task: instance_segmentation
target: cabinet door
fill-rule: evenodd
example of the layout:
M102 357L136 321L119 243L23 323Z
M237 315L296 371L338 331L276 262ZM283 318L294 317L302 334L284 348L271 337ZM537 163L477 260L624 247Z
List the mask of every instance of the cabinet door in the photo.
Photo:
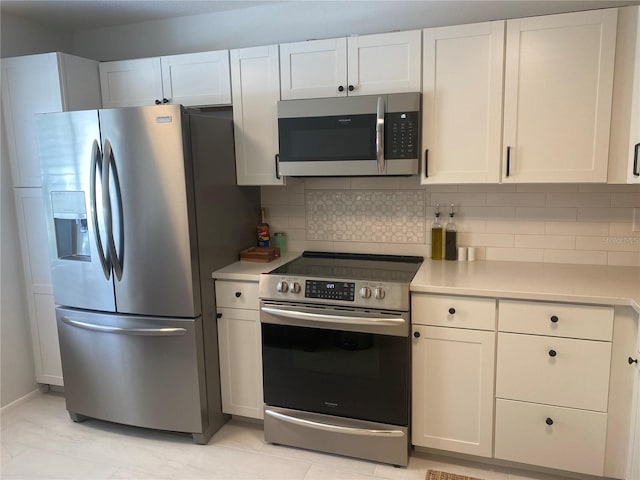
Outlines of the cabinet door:
M413 350L412 442L416 445L487 457L492 455L495 332L414 325Z
M348 37L348 95L365 95L404 92L419 92L421 85L421 30L370 35Z
M280 45L281 100L308 98L346 96L348 88L347 81L347 38L339 38L284 44Z
M231 68L236 155L236 172L238 185L283 185L284 179L277 174L275 157L278 152L278 144L277 103L280 98L280 87L278 46L270 46L231 50Z
M170 103L181 104L186 106L231 104L231 91L229 67L229 54L228 50L217 51L161 57L161 63L163 98L168 99Z
M2 106L4 123L6 131L8 152L11 164L14 187L37 187L41 185L39 162L36 144L36 135L34 114L38 113L59 112L63 110L62 96L57 53L2 59Z
M36 374L36 380L41 383L62 385L62 374L59 345L56 325L55 308L52 292L48 245L44 205L40 188L17 188L15 193L18 227L25 278L30 325Z
M425 150L423 158L422 183L498 183L500 179L500 168L502 121L502 104L504 49L504 21L429 29L424 29L423 72L423 136L422 145Z
M258 310L218 308L218 337L219 345L222 404L224 413L240 415L253 418L263 418L262 358L261 353L261 328Z
M162 101L163 97L161 69L161 62L160 57L148 58L100 63L100 77L103 108L152 105L157 101Z
M629 440L629 447L627 461L627 472L626 479L635 479L640 478L640 327L638 331L637 345L635 354L630 361L639 360L635 365L635 369L634 392L632 402L632 411Z
M635 12L627 11L635 21L636 30L635 43L635 59L632 98L631 115L630 135L628 147L628 183L640 183L640 7L635 7ZM640 477L640 472L637 476Z
M511 20L507 21L507 35L504 109L503 182L605 182L607 173L617 13L615 8Z

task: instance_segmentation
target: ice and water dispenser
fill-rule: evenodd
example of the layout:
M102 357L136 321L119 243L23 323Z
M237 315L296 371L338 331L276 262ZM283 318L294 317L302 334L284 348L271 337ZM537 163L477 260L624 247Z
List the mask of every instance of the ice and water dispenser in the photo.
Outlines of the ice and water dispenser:
M84 191L52 191L51 196L52 207L54 222L57 253L59 259L82 261L91 261L88 224Z

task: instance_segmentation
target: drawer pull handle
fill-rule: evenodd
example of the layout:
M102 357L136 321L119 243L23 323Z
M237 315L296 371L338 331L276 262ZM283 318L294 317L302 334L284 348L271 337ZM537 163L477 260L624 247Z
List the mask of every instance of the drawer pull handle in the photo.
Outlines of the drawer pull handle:
M547 417L545 421L546 424L550 426L553 425L554 421L549 417Z
M238 291L239 292L235 292L235 297L238 298L242 295L242 293Z
M415 338L419 338L420 336L420 332L417 331L413 333L413 335Z
M556 315L554 315L550 317L550 321L553 323L557 323L559 319L558 318Z
M454 315L456 312L455 308L451 307L448 310L448 312L449 314Z
M221 313L217 313L216 317L219 319L220 318L222 318L223 314Z
M634 363L638 364L638 359L633 359L632 357L628 357L628 361L629 365L632 365Z
M554 357L558 354L557 353L556 351L552 349L551 351L550 349L548 353L550 357Z

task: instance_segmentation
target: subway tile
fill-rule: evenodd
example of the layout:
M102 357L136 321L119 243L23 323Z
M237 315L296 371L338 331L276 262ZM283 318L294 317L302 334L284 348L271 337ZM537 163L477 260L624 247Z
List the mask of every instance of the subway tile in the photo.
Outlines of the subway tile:
M493 234L469 232L460 232L458 235L458 244L462 245L471 246L502 247L514 247L514 235L510 234Z
M505 193L516 192L516 184L463 184L458 187L459 191L465 193Z
M306 228L306 218L302 216L290 216L292 217L288 217L288 226L291 228L302 228L302 229Z
M312 178L304 178L305 191L310 190L335 190L350 189L350 177L314 177Z
M485 253L485 260L511 261L538 262L543 262L543 249L506 248L491 247L487 247Z
M517 184L516 187L517 192L529 193L536 192L548 193L549 192L556 192L560 193L577 192L578 190L578 186L574 184Z
M277 217L292 216L304 217L306 212L305 211L305 205L265 205L267 217L268 218L271 216Z
M449 206L451 203L455 204L455 212L466 207L464 206L482 206L486 205L486 194L482 193L465 193L453 192L449 193L431 193L430 204L434 206L439 203L442 211L446 206L446 212L448 213Z
M483 220L459 219L454 218L457 228L457 232L463 232L486 233L486 222ZM446 218L442 228L446 227L447 220ZM507 232L489 232L492 233L509 233ZM428 229L430 231L431 224Z
M623 236L640 237L640 231L633 231L633 223L617 222L613 222L609 224L609 228L608 235L613 236ZM607 235L606 231L603 235Z
M490 206L495 206L508 205L518 207L545 207L546 195L543 193L518 193L488 193L486 196L486 204Z
M576 243L575 236L565 235L519 235L515 235L515 248L541 248L570 249L574 249Z
M579 208L577 214L577 219L580 221L587 221L626 222L632 222L633 216L633 208Z
M611 207L615 208L618 207L640 207L640 189L636 192L630 193L611 193Z
M607 252L607 265L625 266L640 267L640 252Z
M591 250L614 251L640 252L640 237L624 236L613 236L599 237L591 236L587 237L579 236L576 239L576 250Z
M546 249L544 252L544 263L559 263L582 264L607 265L607 252L601 251L591 251L587 250L583 251L571 250L566 250Z
M495 220L511 220L515 218L516 212L515 207L505 206L467 206L461 208L457 215L459 219L480 220L484 220L488 221Z
M517 207L515 216L518 220L537 221L564 221L575 220L577 215L577 209L575 208L536 207Z
M492 221L486 221L486 232L489 233L518 234L545 234L545 226L544 222L524 221L512 221L508 220L502 221Z
M551 207L609 207L611 202L611 195L608 193L548 193L546 196L546 206Z
M578 184L578 192L598 192L621 193L627 193L640 192L640 185L631 185L609 184L602 184L595 183L591 184Z
M422 256L425 258L430 258L431 254L431 248L430 244L403 244L381 243L380 246L380 252L385 254L396 255L409 255Z
M436 185L428 184L424 186L424 187L427 192L431 194L446 193L451 193L459 191L458 185Z
M584 222L582 221L566 222L557 221L559 222L545 222L545 233L549 235L593 235L598 236L607 235L609 232L609 224L604 222Z

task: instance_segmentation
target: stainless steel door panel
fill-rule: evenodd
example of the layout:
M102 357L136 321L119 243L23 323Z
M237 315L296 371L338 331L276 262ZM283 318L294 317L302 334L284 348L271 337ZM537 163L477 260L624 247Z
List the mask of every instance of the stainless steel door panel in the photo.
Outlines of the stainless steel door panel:
M190 156L187 150L190 142L183 143L183 125L180 106L171 105L136 108L99 110L102 136L106 152L112 151L112 158L109 164L109 190L113 229L112 253L114 268L117 311L123 313L180 317L194 317L200 314L200 307L195 226Z
M92 172L92 162L95 148L100 146L100 135L97 110L46 114L36 116L38 149L41 168L54 296L56 304L105 311L115 311L113 284L107 267L107 275L101 259L104 254L99 251L100 232L104 235L106 229L102 212L100 181L100 161ZM59 227L63 222L84 222L86 245L82 256L60 254L59 245L65 239L56 236L56 221ZM96 188L92 190L92 173L95 175ZM96 202L91 201L94 193ZM54 204L56 212L54 221Z
M194 319L173 319L92 313L71 309L56 308L56 314L61 350L67 409L72 413L130 425L191 433L202 433L206 422L202 419L206 400L204 384L201 317Z

